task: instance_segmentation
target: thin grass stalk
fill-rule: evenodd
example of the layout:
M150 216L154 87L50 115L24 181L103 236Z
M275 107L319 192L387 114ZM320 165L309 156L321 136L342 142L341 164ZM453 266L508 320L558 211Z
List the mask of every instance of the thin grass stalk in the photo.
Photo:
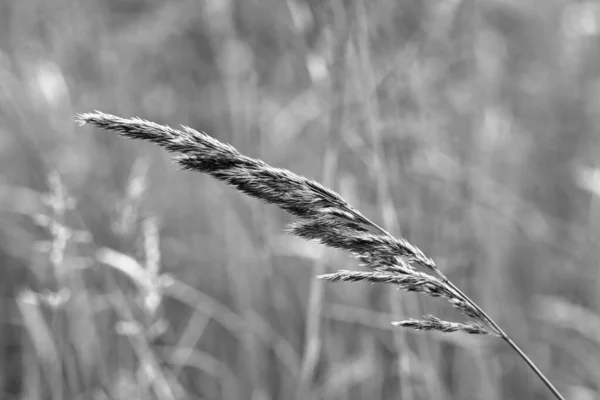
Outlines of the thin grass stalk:
M350 205L337 193L315 182L286 170L274 168L263 162L240 154L236 149L209 136L187 127L177 130L137 118L126 119L98 112L78 115L77 121L82 124L90 123L107 130L113 130L128 138L147 140L159 144L170 152L177 153L175 160L186 169L207 173L244 193L268 203L274 204L305 221L326 222L311 231L311 239L317 239L332 247L337 247L352 251L344 241L354 233L361 241L360 251L366 260L374 260L375 264L371 266L374 270L380 270L382 266L398 274L416 275L414 268L400 265L415 263L422 265L437 279L447 287L446 298L453 304L465 303L467 307L458 308L468 317L477 319L503 338L531 368L559 400L565 399L528 357L490 317L466 295L445 277L432 260L416 247L403 240L396 239L385 230L368 219ZM427 318L419 323L411 322L416 327L425 327L442 331L461 327L450 322ZM399 254L392 259L386 249L381 248L382 241L393 246ZM339 230L346 236L338 242L331 240ZM365 231L378 231L373 237L365 236ZM485 334L481 329L478 333Z
M445 283L461 297L477 310L482 315L484 319L496 332L509 346L513 348L532 370L543 382L554 395L556 397L561 400L565 400L563 396L535 364L524 352L500 327L494 320L485 313L480 307L458 288L452 283L440 272L440 273L443 278Z

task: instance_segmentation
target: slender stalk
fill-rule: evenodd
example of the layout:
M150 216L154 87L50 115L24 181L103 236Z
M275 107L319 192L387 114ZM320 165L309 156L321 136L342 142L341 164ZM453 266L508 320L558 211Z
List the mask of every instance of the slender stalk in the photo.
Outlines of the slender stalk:
M555 396L556 397L561 400L565 400L561 394L532 361L514 342L514 341L501 330L500 332L501 336L521 357L528 365L538 376ZM499 330L501 328L496 326Z
M444 282L447 285L481 314L486 322L490 325L502 339L512 347L534 372L543 382L554 395L557 399L566 400L562 395L536 365L500 327L492 318L473 301L440 272L439 273L440 277Z

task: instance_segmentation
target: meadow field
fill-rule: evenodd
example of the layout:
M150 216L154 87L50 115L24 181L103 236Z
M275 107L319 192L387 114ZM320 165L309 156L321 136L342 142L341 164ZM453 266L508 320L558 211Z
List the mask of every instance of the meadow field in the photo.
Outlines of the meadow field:
M454 283L499 324L568 400L588 400L600 398L600 33L600 2L567 0L0 0L0 400L177 400L181 399L242 400L357 400L361 399L444 400L554 399L551 392L509 345L496 336L416 330L391 324L432 314L446 321L463 322L468 318L445 301L382 283L330 282L315 277L341 270L368 271L353 255L286 233L299 217L243 194L203 173L183 170L163 148L75 122L77 115L97 110L125 118L137 117L172 127L188 126L235 147L240 153L313 180L333 190L382 229L417 246Z

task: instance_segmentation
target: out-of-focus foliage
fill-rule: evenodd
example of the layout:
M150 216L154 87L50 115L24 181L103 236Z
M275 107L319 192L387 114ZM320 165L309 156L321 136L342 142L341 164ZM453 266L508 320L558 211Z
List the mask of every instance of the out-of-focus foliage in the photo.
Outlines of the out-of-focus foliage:
M599 226L600 8L594 1L542 0L370 0L171 0L27 0L0 3L0 395L4 399L388 399L549 399L547 390L504 344L488 338L413 333L392 326L390 322L431 312L452 320L457 314L442 303L362 284L325 285L313 276L334 269L359 268L350 257L281 234L288 217L201 175L177 171L166 154L149 145L133 143L73 123L74 114L95 109L123 116L140 116L160 123L190 125L237 147L240 151L325 183L390 232L407 238L433 257L446 274L499 322L569 399L592 399L600 395L600 311Z

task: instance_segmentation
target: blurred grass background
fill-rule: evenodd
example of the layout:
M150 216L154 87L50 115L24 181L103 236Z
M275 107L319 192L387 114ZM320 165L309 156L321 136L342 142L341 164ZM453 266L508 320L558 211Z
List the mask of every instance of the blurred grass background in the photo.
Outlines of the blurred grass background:
M198 174L178 171L161 149L74 125L74 114L96 109L126 117L137 116L173 126L186 124L236 146L241 152L328 184L375 222L420 247L460 287L494 317L569 399L594 399L600 395L600 318L599 219L600 7L596 2L560 0L171 0L27 0L1 0L0 13L0 397L4 399L548 399L551 394L500 340L398 330L389 322L430 313L452 320L463 318L445 304L384 287L361 284L325 285L313 276L328 270L359 268L351 257L282 234L290 217Z

